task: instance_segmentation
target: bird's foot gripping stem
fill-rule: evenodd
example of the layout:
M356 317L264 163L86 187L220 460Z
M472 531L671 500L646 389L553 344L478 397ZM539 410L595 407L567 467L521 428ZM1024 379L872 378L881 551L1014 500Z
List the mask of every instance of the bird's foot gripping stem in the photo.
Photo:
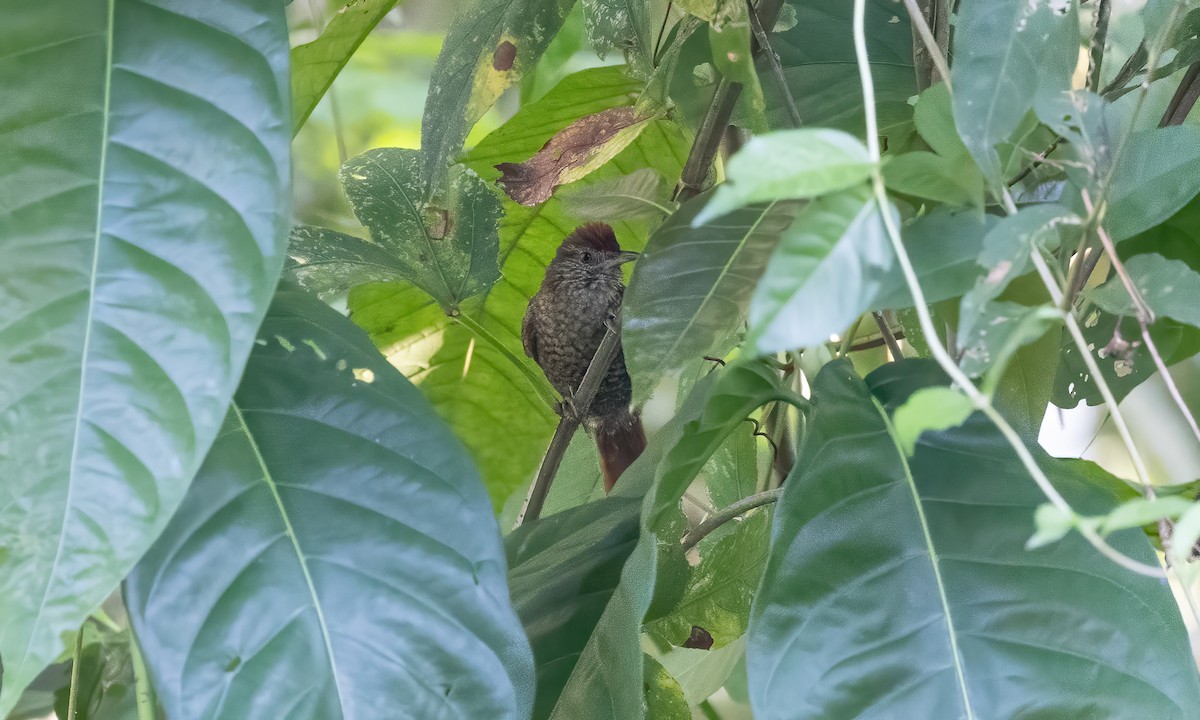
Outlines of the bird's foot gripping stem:
M560 401L555 404L555 412L563 418L580 422L582 418L572 393L567 393Z

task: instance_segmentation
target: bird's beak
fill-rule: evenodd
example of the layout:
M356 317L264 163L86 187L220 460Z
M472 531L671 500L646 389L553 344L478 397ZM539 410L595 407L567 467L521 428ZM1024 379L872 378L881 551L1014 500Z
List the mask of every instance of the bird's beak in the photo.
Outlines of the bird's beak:
M640 253L632 251L620 251L610 262L610 266L618 266L635 260L640 257Z

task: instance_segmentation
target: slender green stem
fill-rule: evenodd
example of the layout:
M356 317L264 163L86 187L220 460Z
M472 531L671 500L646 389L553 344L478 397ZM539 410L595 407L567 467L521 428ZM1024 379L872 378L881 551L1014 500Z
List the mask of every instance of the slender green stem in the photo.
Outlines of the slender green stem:
M1090 67L1087 88L1094 92L1098 89L1111 12L1111 0L1097 0L1095 11L1095 31L1092 39L1090 55Z
M843 338L838 350L837 357L845 357L850 349L860 326L866 315L864 314L858 317L853 324L844 338Z
M681 543L686 551L694 547L705 537L722 525L758 507L776 502L783 492L783 488L775 488L748 496L724 508L705 520L682 538Z
M929 347L934 358L949 377L984 415L996 426L1032 478L1050 502L1068 517L1073 517L1076 513L1048 479L1019 435L999 412L995 410L990 401L958 367L937 338L936 330L922 289L891 213L881 170L877 124L874 105L874 87L869 68L865 34L865 0L854 0L854 42L866 115L866 137L870 156L875 163L872 173L872 183L887 234L895 252L915 306L922 331L930 340ZM1149 565L1128 557L1113 548L1091 528L1081 524L1079 533L1101 553L1123 567L1138 573L1154 577L1165 577L1162 567Z
M67 717L63 720L74 720L77 716L77 700L81 660L84 636L84 628L82 625L78 631L73 653L69 688Z
M800 128L803 124L778 56L771 46L768 34L760 20L756 9L752 2L747 2L750 23L758 45L771 67L772 74L789 113L789 117L794 128Z
M469 329L478 337L491 345L504 355L509 361L523 373L537 394L551 410L556 406L557 400L543 377L534 371L531 367L508 348L503 342L479 322L467 315L460 313L452 316L453 319Z
M135 683L135 697L137 712L137 720L156 720L156 704L151 683L137 637L131 627L129 631L130 636L129 643Z

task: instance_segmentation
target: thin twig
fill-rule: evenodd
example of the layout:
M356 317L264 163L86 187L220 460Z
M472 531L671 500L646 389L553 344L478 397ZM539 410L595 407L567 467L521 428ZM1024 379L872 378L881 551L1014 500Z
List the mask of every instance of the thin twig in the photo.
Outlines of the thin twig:
M876 164L872 170L872 183L876 199L880 204L885 229L895 252L915 306L922 330L928 339L931 354L953 382L968 396L975 408L984 413L1005 439L1041 491L1053 505L1069 517L1075 511L1049 480L1034 458L1018 433L960 369L937 339L936 331L924 294L893 217L887 210L888 200L881 170L878 164L880 159L874 103L874 88L869 66L865 35L865 0L854 0L854 44L866 115L866 138L870 157ZM1093 528L1081 524L1078 531L1096 549L1119 565L1137 573L1162 578L1165 574L1160 566L1151 566L1124 555L1106 542Z
M620 349L619 319L608 325L606 333L596 351L580 384L570 402L563 402L563 414L517 521L515 527L519 527L526 519L534 522L540 515L551 485L571 440L586 414L602 382Z
M330 108L339 160L339 165L345 165L347 158L347 147L345 141L340 110L332 83L326 91L330 102ZM314 27L318 28L318 35L325 24L323 15L318 9L315 0L309 0L308 6Z
M1133 78L1142 67L1147 57L1147 52L1144 39L1135 50L1127 59L1113 79L1099 92L1106 100L1115 100L1114 93L1121 92L1128 81Z
M1114 243L1102 226L1096 230L1113 267L1134 304L1137 318L1145 344L1172 398L1187 422L1195 438L1200 442L1200 428L1185 402L1152 337L1149 326L1154 320L1154 313L1132 280L1116 252ZM1084 204L1089 213L1093 210L1088 193L1085 189L1082 194Z
M932 0L933 14L933 29L937 43L939 56L946 58L949 65L951 38L951 27L950 18L951 10L949 6L950 0ZM939 80L948 78L949 76L940 77L939 73L931 78L931 84L936 84Z
M1057 135L1044 152L1034 156L1034 160L1021 171L1006 183L1009 188L1018 183L1043 164L1049 156L1056 150L1063 138Z
M659 53L668 22L673 6L673 0L668 0L667 6L663 16L663 20L651 56L652 66L657 67L659 60Z
M1095 92L1098 87L1100 78L1104 51L1107 37L1112 4L1110 0L1098 0L1095 10L1095 31L1092 39L1090 57L1090 69L1087 84L1087 88Z
M694 547L705 537L722 525L751 510L777 501L783 492L783 488L776 488L748 496L722 509L689 532L682 538L681 543L685 551Z
M1189 69L1184 76L1160 122L1160 127L1182 124L1200 97L1200 63L1195 63Z
M778 56L771 46L768 36L758 16L757 11L752 2L747 0L747 5L751 27L760 49L765 56L771 68L774 79L783 98L793 127L798 129L803 123L789 86Z
M904 0L912 25L918 34L936 70L945 84L948 91L952 92L950 72L947 62L927 22L924 14L917 5L916 0ZM932 76L930 81L932 85Z
M889 324L881 312L875 310L872 315L881 332L883 338L894 361L902 360L904 357L902 350L895 336L892 332Z

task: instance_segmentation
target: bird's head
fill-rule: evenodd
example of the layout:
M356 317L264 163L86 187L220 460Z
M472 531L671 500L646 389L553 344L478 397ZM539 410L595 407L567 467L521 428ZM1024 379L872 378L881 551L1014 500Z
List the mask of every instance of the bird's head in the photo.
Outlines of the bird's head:
M620 266L637 258L639 253L621 250L611 227L603 223L590 223L578 227L564 239L548 269L548 273L558 282L578 286L619 285L622 281Z

